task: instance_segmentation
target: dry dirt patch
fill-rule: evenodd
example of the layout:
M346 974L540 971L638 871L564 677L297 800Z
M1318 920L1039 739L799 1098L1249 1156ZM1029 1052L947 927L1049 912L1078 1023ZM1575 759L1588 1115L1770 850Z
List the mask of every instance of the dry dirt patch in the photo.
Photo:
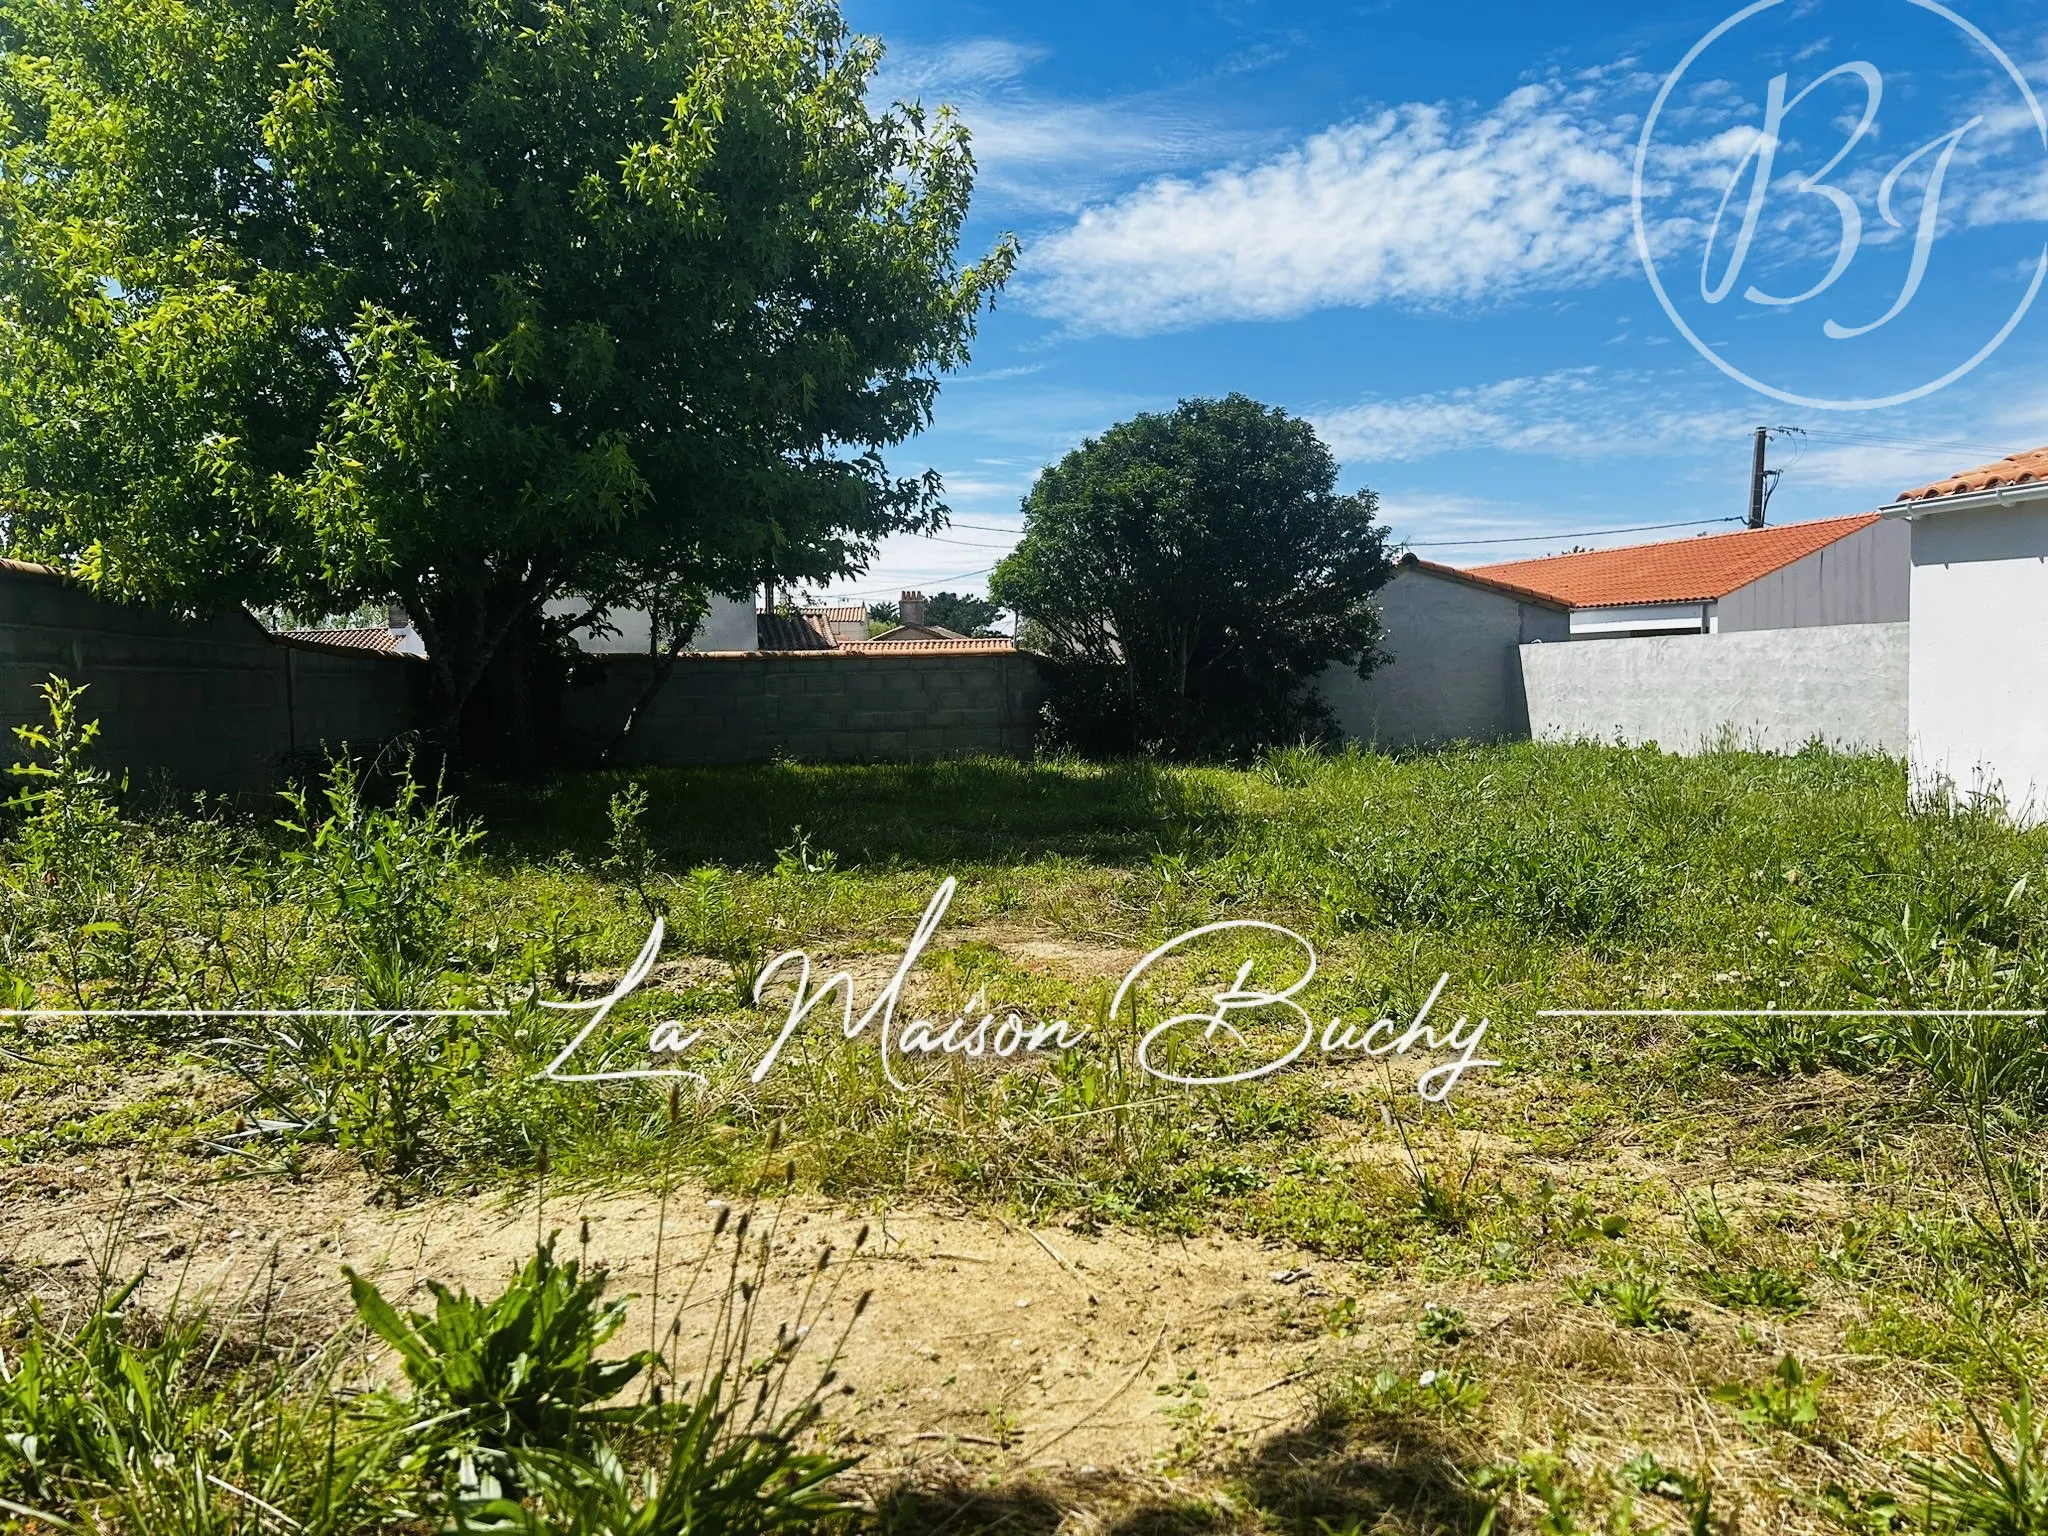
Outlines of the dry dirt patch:
M790 1313L827 1243L843 1261L836 1303L812 1334L821 1354L865 1289L874 1299L848 1338L830 1423L875 1465L911 1467L936 1457L984 1463L990 1472L1028 1467L1149 1469L1186 1442L1186 1420L1168 1413L1200 1385L1204 1444L1243 1442L1300 1415L1304 1381L1335 1345L1314 1326L1333 1294L1351 1292L1345 1268L1298 1250L1227 1236L1157 1240L1131 1233L1034 1232L1005 1221L898 1208L856 1211L797 1197L755 1212L772 1245L763 1317L769 1329ZM249 1307L269 1288L272 1322L319 1334L348 1317L344 1264L421 1305L427 1278L490 1294L531 1251L538 1231L559 1231L565 1251L588 1229L588 1258L609 1268L616 1293L635 1297L620 1347L639 1347L680 1321L679 1372L689 1375L713 1311L703 1283L687 1304L680 1291L710 1236L720 1202L679 1188L665 1204L653 1193L552 1196L542 1210L489 1197L442 1199L398 1209L370 1204L370 1186L337 1168L308 1183L140 1184L128 1192L67 1168L33 1182L17 1177L1 1205L8 1272L77 1282L101 1260L118 1219L117 1270L150 1269L143 1300L161 1307L179 1293ZM1361 1329L1411 1330L1421 1298L1397 1290L1359 1295Z

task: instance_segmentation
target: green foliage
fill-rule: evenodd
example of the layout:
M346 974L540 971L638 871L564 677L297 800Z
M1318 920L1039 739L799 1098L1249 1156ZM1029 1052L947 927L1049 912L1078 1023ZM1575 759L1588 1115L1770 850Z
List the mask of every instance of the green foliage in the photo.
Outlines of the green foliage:
M997 634L995 625L1003 610L1000 605L986 598L950 592L936 592L926 600L926 624L972 637L982 637Z
M122 829L109 775L91 765L88 757L100 731L99 721L81 719L80 704L87 689L53 674L38 690L47 710L47 724L15 724L12 732L29 758L9 766L8 774L24 782L4 808L22 814L16 840L19 873L3 887L8 906L7 927L51 934L61 974L75 1002L84 1003L87 980L104 970L107 952L131 935L132 903L125 901L119 847Z
M1680 1326L1685 1315L1671 1305L1664 1281L1633 1261L1623 1266L1618 1273L1572 1281L1567 1290L1572 1299L1582 1304L1602 1306L1621 1326L1651 1330L1661 1330Z
M258 1035L222 1038L211 1045L221 1061L249 1084L258 1118L251 1134L288 1143L324 1143L358 1155L367 1167L402 1183L437 1173L453 1157L449 1143L460 1136L455 1122L476 1096L488 1091L484 1042L473 1020L308 1016L279 1023Z
M1465 1313L1453 1306L1431 1303L1426 1306L1417 1328L1418 1339L1425 1343L1441 1346L1455 1345L1470 1335L1471 1325Z
M450 885L465 856L483 836L479 828L457 821L452 800L423 790L407 763L390 806L369 803L360 769L344 755L331 762L324 790L325 814L317 813L307 792L298 788L285 793L293 815L279 824L298 841L285 855L307 900L335 923L350 951L363 1000L372 1008L391 1010L417 1004L420 988L444 969L455 924Z
M2002 1409L2003 1441L1973 1409L1970 1416L1978 1444L1978 1456L1954 1454L1938 1459L1910 1458L1906 1470L1914 1488L1906 1506L1931 1536L2044 1536L2048 1531L2048 1423L2034 1409L2030 1392L2023 1388L2017 1399Z
M1801 1362L1788 1352L1764 1384L1728 1383L1713 1390L1712 1397L1735 1407L1737 1420L1751 1430L1775 1429L1797 1433L1809 1432L1817 1423L1820 1412L1820 1381L1810 1380Z
M92 1511L88 1527L193 1536L249 1529L251 1507L280 1513L293 1529L327 1536L373 1529L382 1511L403 1507L402 1455L407 1426L376 1423L338 1411L342 1352L331 1344L300 1355L260 1345L253 1355L202 1314L186 1311L153 1320L134 1298L142 1277L118 1286L105 1285L84 1325L68 1333L31 1306L0 1319L0 1509L42 1511L51 1526L73 1513Z
M855 567L886 532L934 525L937 479L892 477L881 452L927 422L940 373L963 364L978 313L1010 271L1012 244L964 268L955 256L973 177L966 131L950 113L870 104L880 45L850 34L831 3L469 0L343 0L307 8L287 0L141 0L113 11L68 0L9 0L0 16L0 467L13 543L59 560L106 591L204 609L232 599L340 611L396 597L423 627L443 708L462 702L506 636L538 639L544 599L571 592L599 611L673 589L678 613L706 589L744 589L762 577L829 579Z
M1419 1414L1467 1415L1476 1410L1486 1399L1485 1385L1467 1370L1429 1366L1418 1372L1404 1372L1388 1365L1370 1373L1348 1372L1318 1382L1313 1396L1317 1419L1327 1425L1343 1424L1370 1417L1400 1417Z
M1709 1269L1696 1275L1696 1282L1703 1294L1720 1305L1740 1309L1755 1309L1790 1314L1805 1310L1809 1303L1804 1284L1797 1275L1770 1266L1754 1265L1738 1270Z
M1237 756L1324 732L1327 718L1308 685L1330 663L1368 669L1381 631L1370 597L1393 574L1373 493L1336 494L1336 462L1308 424L1238 394L1225 399L1185 401L1172 413L1141 415L1088 442L1042 474L1024 502L1025 536L990 578L991 599L1019 615L1026 639L1055 661L1052 712L1063 739L1080 751L1116 755L1142 751L1185 757Z
M598 1424L633 1414L603 1408L657 1358L646 1351L603 1361L598 1353L625 1322L626 1302L601 1303L606 1281L603 1273L585 1273L580 1261L556 1262L552 1238L539 1247L498 1298L487 1302L431 1281L435 1312L401 1314L364 1277L345 1269L356 1309L366 1326L397 1352L419 1408L446 1419L452 1452L464 1461L464 1484L478 1488L487 1474L504 1487L514 1451L552 1449L575 1455L591 1450Z
M926 599L924 624L971 637L993 636L1001 632L994 627L1003 610L996 602L969 594L938 592ZM870 633L879 633L902 623L900 605L890 602L878 602L869 605L867 611Z
M364 1278L348 1275L367 1334L399 1352L410 1394L361 1393L364 1334L350 1330L309 1348L276 1344L260 1319L184 1310L153 1318L137 1299L142 1279L106 1285L83 1325L67 1332L31 1305L0 1314L0 1512L43 1526L187 1536L279 1529L330 1536L398 1530L577 1533L588 1536L748 1536L808 1528L851 1507L833 1484L852 1463L800 1447L832 1378L836 1347L809 1391L790 1386L801 1342L829 1305L834 1286L820 1284L764 1351L754 1333L762 1254L742 1262L746 1221L711 1242L695 1267L725 1281L713 1304L712 1347L703 1384L624 1406L610 1400L661 1361L649 1352L604 1359L597 1352L618 1331L624 1305L602 1303L603 1278L541 1246L496 1299L481 1300L435 1284L436 1312L401 1314Z
M667 901L652 889L659 863L644 826L648 803L647 791L642 784L634 781L612 796L607 806L610 826L606 856L600 867L608 875L627 885L650 920L667 915Z

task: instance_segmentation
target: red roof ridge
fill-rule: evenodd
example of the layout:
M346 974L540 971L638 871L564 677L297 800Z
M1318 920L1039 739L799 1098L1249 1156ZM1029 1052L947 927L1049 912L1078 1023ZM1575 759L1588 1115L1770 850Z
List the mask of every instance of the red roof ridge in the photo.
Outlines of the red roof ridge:
M1875 512L1761 529L1501 563L1467 569L1464 574L1493 584L1523 589L1575 608L1716 600L1881 520Z
M1902 503L1973 493L2048 480L2048 446L2009 455L2001 460L1899 494L1898 501Z
M870 656L898 654L907 652L920 654L1012 652L1018 650L1014 640L1006 637L956 637L943 639L889 640L877 638L869 641L844 643L838 648L841 652Z

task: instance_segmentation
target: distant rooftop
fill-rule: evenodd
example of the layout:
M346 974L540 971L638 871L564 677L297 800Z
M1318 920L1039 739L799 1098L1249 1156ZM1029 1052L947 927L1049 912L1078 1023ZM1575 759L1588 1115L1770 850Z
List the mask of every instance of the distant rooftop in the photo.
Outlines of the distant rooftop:
M2048 480L2048 446L2008 456L1996 462L1899 494L1899 503L1922 501L2028 484Z
M1717 600L1880 520L1872 513L1769 528L1468 568L1464 576L1579 608Z

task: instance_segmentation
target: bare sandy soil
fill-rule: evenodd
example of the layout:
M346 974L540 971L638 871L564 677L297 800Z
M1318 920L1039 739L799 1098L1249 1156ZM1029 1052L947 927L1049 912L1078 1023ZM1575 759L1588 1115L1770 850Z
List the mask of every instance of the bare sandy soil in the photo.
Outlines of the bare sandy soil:
M801 1197L758 1209L755 1230L773 1233L762 1321L770 1335L810 1282L821 1245L836 1250L837 1298L810 1335L823 1355L864 1289L874 1292L868 1311L848 1335L839 1375L854 1390L836 1398L830 1415L845 1442L883 1466L911 1467L936 1457L989 1463L990 1472L1033 1466L1140 1471L1169 1460L1190 1416L1168 1413L1200 1385L1205 1435L1240 1441L1300 1415L1304 1381L1331 1343L1315 1322L1347 1280L1326 1259L1224 1235L1158 1242L1128 1233L1033 1232L1006 1222L910 1210L847 1211ZM566 1194L512 1208L496 1197L438 1200L398 1209L371 1204L369 1184L333 1169L313 1183L138 1184L130 1191L85 1164L14 1170L0 1205L8 1279L72 1296L109 1254L116 1273L150 1272L141 1299L162 1308L181 1295L220 1307L257 1308L267 1291L273 1322L313 1336L347 1320L346 1264L423 1306L428 1278L490 1294L532 1250L537 1230L559 1230L565 1254L589 1231L588 1258L609 1268L615 1293L635 1298L619 1347L636 1347L682 1323L677 1358L685 1375L713 1311L707 1283L685 1304L680 1295L710 1238L719 1203L679 1188L663 1209L657 1194ZM1359 1296L1359 1322L1412 1328L1420 1297L1385 1290Z

